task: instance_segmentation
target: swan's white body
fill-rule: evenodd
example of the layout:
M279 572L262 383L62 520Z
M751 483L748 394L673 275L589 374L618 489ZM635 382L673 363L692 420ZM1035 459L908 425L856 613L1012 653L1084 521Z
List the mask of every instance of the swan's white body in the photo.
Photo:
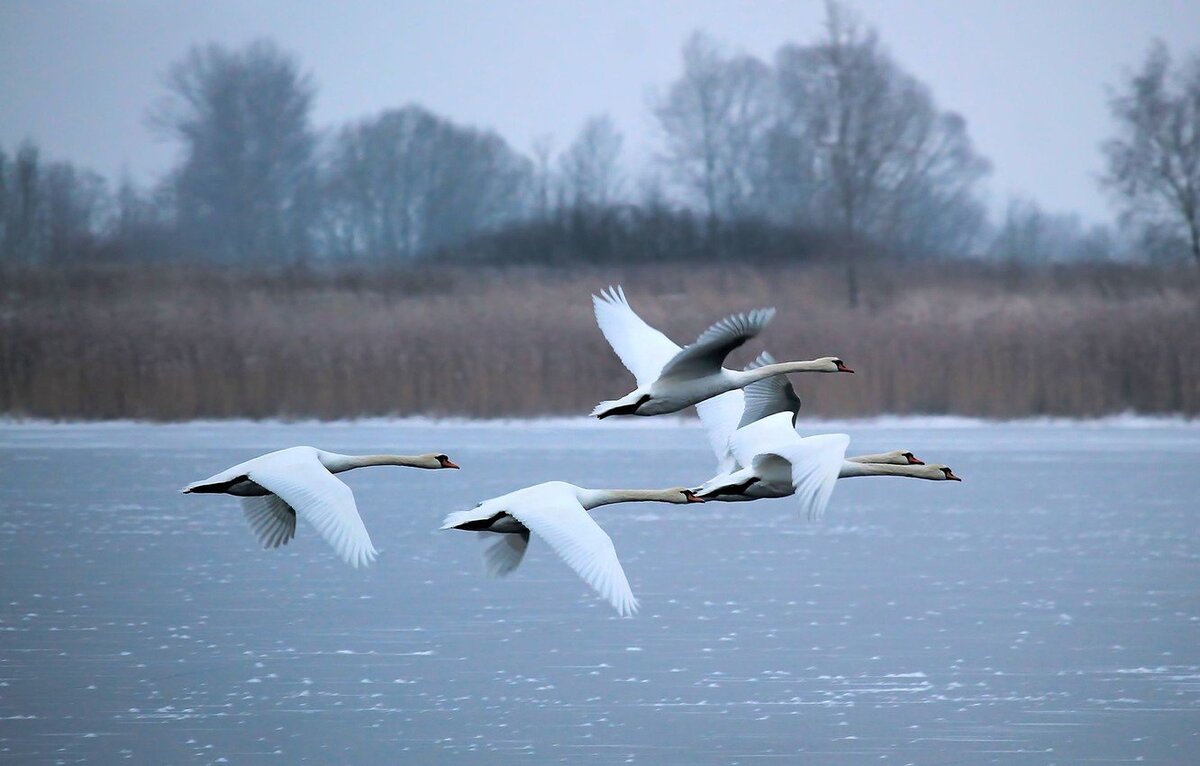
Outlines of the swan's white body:
M726 369L722 364L728 354L759 333L774 315L774 309L762 309L728 317L714 324L684 349L643 321L629 305L620 287L610 288L592 299L597 323L608 342L626 367L636 377L637 389L618 399L600 402L591 413L600 419L614 415L650 416L674 412L772 376L793 372L852 372L838 359L830 357L809 361L780 363L742 371Z
M623 616L632 615L638 607L610 538L587 512L601 506L620 502L651 501L681 503L702 501L683 488L664 490L602 490L588 489L564 482L552 481L525 488L482 502L473 509L448 514L441 529L459 529L504 535L484 551L485 572L491 576L504 576L514 570L523 559L531 531L543 539L591 587L604 598Z
M376 558L377 552L358 512L352 490L332 474L372 465L394 465L425 468L457 468L446 456L433 454L416 456L382 455L354 456L328 452L304 445L276 451L241 463L201 481L189 484L181 492L227 494L240 497L246 519L264 547L273 548L286 544L294 537L298 515L310 522L342 558L355 567L368 564Z

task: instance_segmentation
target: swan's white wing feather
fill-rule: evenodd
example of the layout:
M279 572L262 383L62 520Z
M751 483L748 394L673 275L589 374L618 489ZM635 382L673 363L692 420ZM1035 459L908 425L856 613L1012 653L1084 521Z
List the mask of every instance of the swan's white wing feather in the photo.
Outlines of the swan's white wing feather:
M790 445L777 445L758 459L770 459L776 455L790 462L794 493L805 516L811 520L820 518L828 504L837 480L849 442L849 437L844 434L824 434L801 439Z
M693 343L685 347L662 367L660 378L690 379L719 373L727 355L760 332L776 313L772 307L729 316L712 325Z
M591 587L611 604L623 616L633 615L637 608L637 603L617 556L611 538L596 524L574 495L560 491L541 491L526 494L519 505L515 504L509 508L509 513L541 538Z
M359 514L350 488L327 471L314 454L310 457L256 466L248 474L249 478L277 495L316 528L342 558L355 567L368 564L376 557L377 553Z
M731 451L730 440L736 429L742 415L744 398L741 390L735 389L698 403L695 408L706 431L710 445L718 462L717 473L727 473L737 469L738 464Z
M779 412L791 412L793 429L801 402L786 375L778 375L751 384L742 389L732 390L697 404L696 408L702 422L706 429L711 446L718 460L718 473L730 473L743 465L733 456L730 440L737 429ZM753 361L745 366L746 370L756 369L777 362L769 352L764 351Z
M629 305L620 286L610 287L598 296L593 295L593 303L597 323L604 336L624 365L635 377L639 387L648 385L657 379L664 365L679 352L680 347L661 332L648 325Z
M785 445L797 442L801 439L793 427L790 413L777 413L737 429L729 441L731 452L741 466L750 466L757 455L770 451L777 445Z
M506 576L518 567L522 561L528 546L529 538L529 531L518 533L497 534L488 532L480 533L486 538L500 538L493 541L489 540L489 544L482 553L485 574L490 577L497 578Z
M792 427L801 406L801 401L787 375L777 375L752 383L744 388L744 406L736 427L743 427L763 418L781 412L792 412ZM746 366L746 370L756 369L776 362L769 352L764 351L752 362Z
M270 549L285 545L295 536L296 522L296 513L286 502L276 495L240 498L246 520L264 548Z

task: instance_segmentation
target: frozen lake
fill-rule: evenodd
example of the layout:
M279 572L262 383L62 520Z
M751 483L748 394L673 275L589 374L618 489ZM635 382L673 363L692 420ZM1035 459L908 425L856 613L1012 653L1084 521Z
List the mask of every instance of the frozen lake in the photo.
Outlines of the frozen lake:
M937 425L900 420L848 426L854 454L902 447L955 468L963 484L878 478L841 481L823 523L799 521L787 499L738 504L612 506L596 514L615 542L642 611L621 620L536 538L521 569L506 581L481 580L476 535L436 531L445 512L551 477L600 488L696 484L710 476L713 463L698 425L658 420L633 424L362 424L0 425L0 761L15 763L329 763L950 764L1197 763L1200 741L1200 426L1165 423ZM448 451L462 472L371 468L346 475L381 557L369 570L352 570L304 523L287 549L259 550L233 498L181 496L176 488L263 451L305 443L347 453Z

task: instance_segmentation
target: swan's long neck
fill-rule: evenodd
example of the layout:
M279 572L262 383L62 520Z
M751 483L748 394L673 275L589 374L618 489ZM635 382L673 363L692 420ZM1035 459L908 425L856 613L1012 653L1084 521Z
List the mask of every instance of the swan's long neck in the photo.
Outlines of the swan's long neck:
M387 454L363 455L359 456L324 452L321 455L321 461L331 473L338 473L363 467L378 466L384 466L425 467L425 462L421 456L410 456Z
M858 463L881 464L909 465L907 458L903 454L889 453L864 455L847 458L848 462Z
M930 470L930 466L924 465L906 465L863 463L848 461L844 461L840 470L838 478L845 478L871 476L896 476L923 479L936 480L944 477L940 470Z
M604 490L580 489L577 494L581 504L587 510L606 505L627 502L654 501L679 503L683 498L678 490L653 490L645 489L623 490Z
M770 364L748 370L732 371L740 383L747 385L777 375L795 372L824 372L837 371L830 369L830 364L823 360L811 360L807 361L796 361Z

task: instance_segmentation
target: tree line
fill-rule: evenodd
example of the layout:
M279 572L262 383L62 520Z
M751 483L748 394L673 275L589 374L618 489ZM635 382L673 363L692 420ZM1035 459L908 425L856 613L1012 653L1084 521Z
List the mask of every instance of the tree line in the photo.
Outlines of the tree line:
M179 148L177 163L148 188L124 179L114 188L101 176L67 162L46 161L30 142L0 154L0 258L5 265L29 266L120 260L168 260L234 266L388 265L435 257L470 262L640 262L761 258L796 260L819 254L841 259L849 303L857 303L860 262L870 254L899 258L982 255L1008 261L1110 259L1130 252L1163 260L1190 254L1200 264L1200 56L1179 63L1157 42L1141 67L1109 94L1117 132L1104 148L1107 166L1102 182L1121 207L1120 227L1085 227L1076 216L1046 212L1031 200L1013 199L999 222L988 221L982 187L991 165L973 147L964 118L939 106L929 89L892 58L876 33L838 3L829 2L824 30L811 42L783 45L770 62L728 50L699 32L682 46L683 74L654 93L649 107L659 131L660 160L634 175L622 161L623 138L608 116L593 116L560 152L548 137L521 153L494 131L457 124L418 105L401 106L350 124L319 130L311 120L316 86L296 58L266 39L235 49L212 44L193 49L167 69L162 97L148 112L155 130Z

